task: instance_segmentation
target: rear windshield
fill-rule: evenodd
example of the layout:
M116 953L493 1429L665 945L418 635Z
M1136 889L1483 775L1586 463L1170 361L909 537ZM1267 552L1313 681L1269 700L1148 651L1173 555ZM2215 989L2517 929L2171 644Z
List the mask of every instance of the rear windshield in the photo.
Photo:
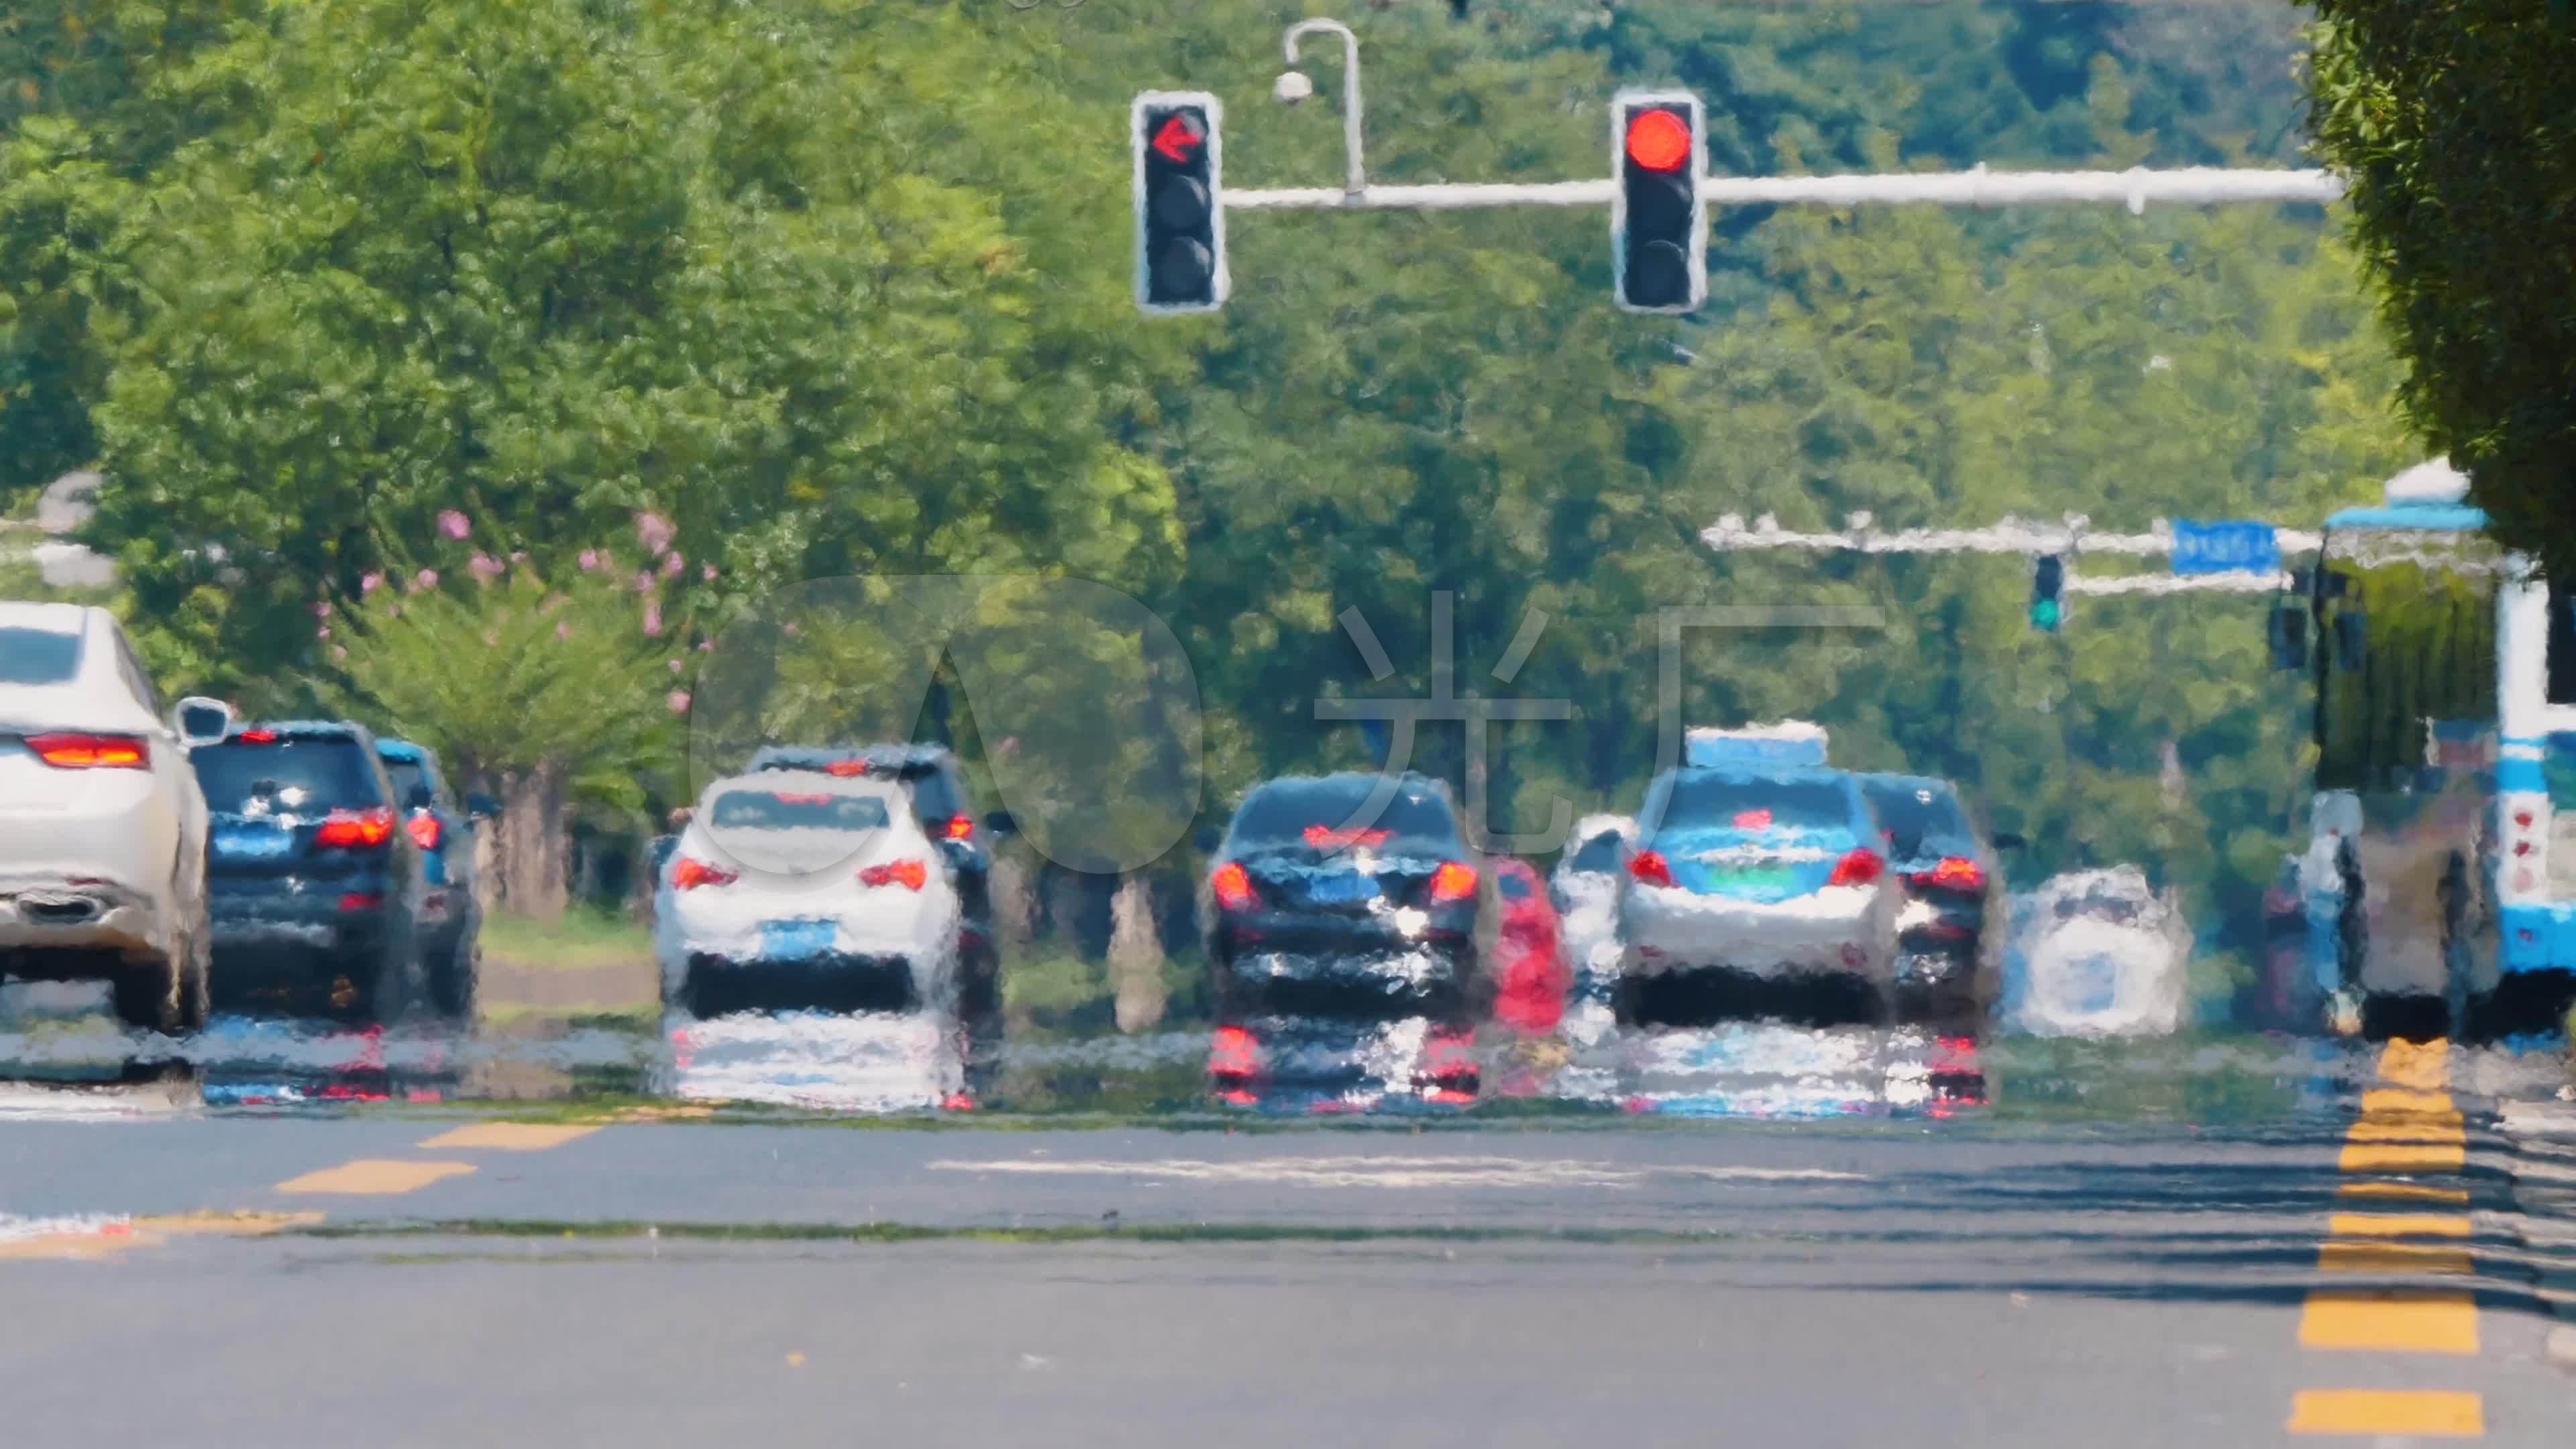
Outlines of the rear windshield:
M258 743L237 737L192 751L189 756L210 810L238 812L255 800L266 800L279 809L294 812L308 806L323 808L364 808L386 804L368 751L352 738L292 738Z
M1374 818L1353 821L1370 799L1374 781L1314 781L1274 783L1255 790L1238 810L1231 832L1237 845L1255 847L1303 844L1325 849L1380 844L1392 838L1453 845L1458 839L1457 822L1441 796L1418 785L1400 788ZM1341 833L1346 825L1353 828L1348 839Z
M0 683L19 685L43 685L65 683L76 677L82 656L82 643L80 635L21 627L0 627Z
M965 811L965 805L944 772L934 769L911 776L905 782L916 816L925 821L943 821Z
M1889 833L1891 849L1898 858L1919 854L1925 841L1965 843L1972 831L1956 796L1947 791L1927 786L1864 782L1864 790L1877 811L1882 825Z
M1605 831L1586 841L1574 855L1570 863L1570 869L1577 872L1600 873L1614 873L1619 869L1622 839L1616 832Z
M1729 827L1749 830L1848 827L1852 815L1849 797L1839 785L1820 781L1789 782L1715 774L1684 773L1674 778L1664 812L1664 826Z
M403 760L388 760L384 763L386 772L392 784L396 801L408 805L416 788L426 785L435 798L439 785L423 763Z
M881 828L890 823L884 799L873 796L777 791L736 790L716 797L710 823L717 828L815 829L859 831Z

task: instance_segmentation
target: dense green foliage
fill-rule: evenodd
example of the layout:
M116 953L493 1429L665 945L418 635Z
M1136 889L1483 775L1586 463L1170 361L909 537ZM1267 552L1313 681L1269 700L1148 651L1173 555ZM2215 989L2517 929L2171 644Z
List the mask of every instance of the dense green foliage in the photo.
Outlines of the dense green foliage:
M2383 297L2388 331L2407 368L2402 399L2420 434L2473 475L2472 496L2495 519L2498 538L2537 557L2554 578L2576 578L2576 327L2576 224L2576 114L2576 12L2563 0L2320 0L2312 72L2315 132L2323 154L2350 178L2349 208L2362 255Z
M1697 535L1724 513L1825 526L1864 509L1888 526L2081 512L2116 530L2162 515L2310 520L2414 459L2387 403L2398 378L2325 216L2311 209L1748 212L1716 218L1710 305L1692 319L1632 318L1610 305L1605 218L1590 210L1241 214L1230 228L1236 296L1220 317L1144 320L1130 306L1126 98L1149 86L1218 91L1230 185L1321 185L1340 177L1339 52L1310 50L1314 103L1270 105L1280 27L1307 7L1242 0L1098 0L1073 10L827 0L312 0L136 0L67 63L68 4L27 6L0 31L0 89L41 78L9 128L0 227L11 316L0 426L44 441L0 459L6 492L93 455L114 475L98 537L122 559L157 663L184 681L283 696L336 671L309 611L420 548L444 506L550 569L640 508L672 517L703 607L839 573L1064 572L1135 594L1172 624L1198 677L1213 810L1257 774L1364 761L1359 732L1316 720L1319 696L1427 692L1433 590L1455 594L1461 693L1568 701L1574 718L1496 728L1495 829L1539 830L1555 797L1586 810L1632 805L1655 751L1658 611L1730 603L1867 603L1885 630L1691 636L1683 702L1692 723L1794 714L1826 721L1845 760L1956 774L2036 846L2029 868L2136 858L2244 901L2277 860L2305 733L2296 688L2263 670L2260 600L2224 595L2076 600L2062 636L2032 635L2014 561L1714 556ZM1364 39L1371 177L1384 182L1597 176L1616 89L1678 82L1702 93L1724 170L2292 160L2294 12L1979 1L1852 8L1525 0L1470 8L1403 1L1349 13ZM1356 608L1398 667L1375 683L1336 619ZM1413 763L1463 775L1461 730L1426 730ZM1532 609L1548 619L1508 685L1491 672Z

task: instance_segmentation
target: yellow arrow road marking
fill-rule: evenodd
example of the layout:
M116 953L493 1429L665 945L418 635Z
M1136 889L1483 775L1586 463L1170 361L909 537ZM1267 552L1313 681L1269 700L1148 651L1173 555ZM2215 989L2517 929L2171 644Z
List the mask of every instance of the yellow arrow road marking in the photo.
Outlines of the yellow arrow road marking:
M460 1162L360 1159L277 1183L275 1191L294 1193L320 1193L365 1195L388 1195L408 1192L437 1181L475 1171L474 1164Z

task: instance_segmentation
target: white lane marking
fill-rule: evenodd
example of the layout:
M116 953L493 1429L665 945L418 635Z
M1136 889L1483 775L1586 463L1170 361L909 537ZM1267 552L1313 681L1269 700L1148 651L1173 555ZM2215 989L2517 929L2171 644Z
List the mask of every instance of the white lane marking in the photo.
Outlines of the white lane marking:
M1743 1167L1623 1167L1608 1163L1492 1157L1343 1157L1270 1157L1228 1163L1194 1159L1104 1160L937 1160L928 1165L935 1170L1014 1173L1032 1175L1085 1175L1308 1187L1377 1187L1381 1188L1593 1186L1634 1187L1654 1176L1684 1177L1707 1181L1865 1181L1863 1174L1814 1169L1774 1169Z

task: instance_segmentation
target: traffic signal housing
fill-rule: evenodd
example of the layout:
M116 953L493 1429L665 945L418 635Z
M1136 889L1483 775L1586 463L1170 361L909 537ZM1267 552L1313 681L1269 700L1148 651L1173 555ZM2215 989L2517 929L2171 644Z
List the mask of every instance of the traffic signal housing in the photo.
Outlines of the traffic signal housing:
M2035 562L2030 614L2032 624L2043 631L2054 632L2059 628L2064 616L2063 594L2064 576L2063 561L2058 555L2040 556Z
M1146 92L1135 97L1131 112L1136 240L1136 301L1147 314L1205 312L1219 309L1229 293L1221 189L1220 102L1206 92Z
M1688 92L1621 92L1612 104L1614 172L1618 179L1612 210L1614 289L1619 307L1634 312L1678 314L1696 309L1706 297L1706 214L1698 191L1707 166L1703 114L1700 99Z

